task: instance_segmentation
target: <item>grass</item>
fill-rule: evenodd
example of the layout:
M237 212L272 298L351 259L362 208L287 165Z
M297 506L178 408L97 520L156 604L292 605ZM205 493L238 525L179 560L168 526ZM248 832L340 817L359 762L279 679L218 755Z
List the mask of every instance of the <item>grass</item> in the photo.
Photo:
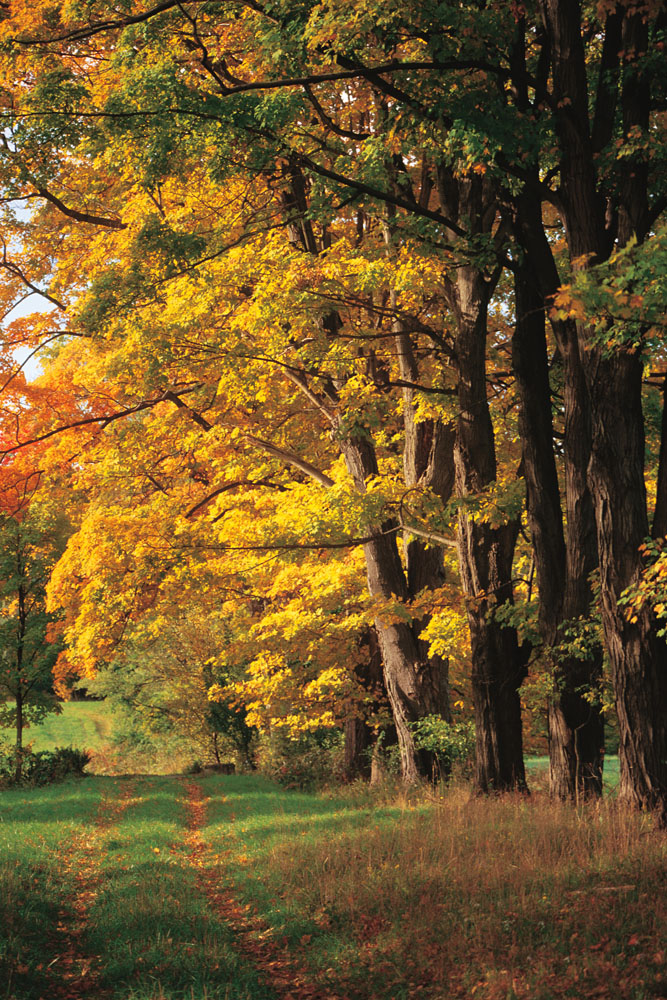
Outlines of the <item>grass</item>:
M145 750L140 748L132 751L118 748L113 742L116 724L113 711L105 700L95 701L74 701L62 703L60 714L50 714L39 724L26 729L24 739L26 743L31 743L35 751L52 750L57 747L73 746L91 752L91 761L87 770L92 774L119 775L127 773L140 773L163 774L186 768L192 760L195 753L185 750L178 740L164 740L161 749Z
M45 932L56 925L67 875L56 861L58 848L91 823L99 804L99 789L92 780L29 791L18 789L0 792L0 985L0 996L31 999L49 995L50 989L45 952Z
M648 818L624 813L613 800L577 810L540 796L475 799L466 788L453 789L437 801L401 801L379 807L372 800L324 799L247 786L239 777L224 797L211 802L209 834L216 845L228 844L230 877L275 933L304 950L314 974L345 986L349 996L401 999L414 997L548 1000L599 996L643 1000L667 995L662 975L667 947L667 843Z
M146 777L135 780L96 777L29 792L2 792L3 817L0 829L0 994L3 1000L35 1000L47 996L92 997L99 992L125 1000L272 1000L251 964L234 953L232 929L213 914L195 887L196 872L187 855L183 841L182 787L177 780ZM76 976L92 962L96 968L95 980L81 986ZM121 804L126 808L108 827L103 820ZM52 929L70 923L71 934L54 933ZM81 901L86 909L84 932L80 935Z
M606 793L613 793L618 786L619 780L619 757L614 755L607 755L604 760L603 777L603 786ZM529 783L535 783L536 777L539 785L544 777L548 777L549 759L544 756L526 756L525 763Z
M404 795L352 787L327 796L287 791L260 777L211 775L189 779L147 776L125 779L98 776L37 790L0 792L0 1000L35 1000L48 996L91 997L101 993L115 1000L277 1000L270 984L271 948L296 956L308 990L289 996L347 997L351 1000L560 1000L587 997L651 1000L667 996L664 974L667 939L667 838L656 830L650 817L624 812L613 799L579 808L551 802L543 794L476 799L464 785L438 795ZM203 854L194 851L185 808L188 783L200 788L207 800L201 833ZM203 873L218 892L236 903L236 910L219 909L202 883ZM77 987L73 971L91 966L94 979ZM234 912L251 915L247 928L235 926Z
M72 746L83 749L97 751L108 745L113 735L114 719L107 705L102 701L74 701L62 703L62 713L48 715L39 725L31 727L25 731L26 742L31 742L36 751L51 750L59 746Z
M99 872L103 887L91 909L88 944L92 952L103 956L100 984L125 1000L160 998L258 998L261 992L257 975L234 951L232 929L214 916L196 887L196 869L190 864L183 838L182 789L174 779L148 778L137 783L138 800L106 842Z

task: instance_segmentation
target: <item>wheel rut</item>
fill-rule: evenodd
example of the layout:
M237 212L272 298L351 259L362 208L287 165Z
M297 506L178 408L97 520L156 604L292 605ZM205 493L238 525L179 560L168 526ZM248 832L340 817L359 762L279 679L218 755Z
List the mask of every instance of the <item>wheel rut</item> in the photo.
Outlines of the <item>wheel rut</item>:
M51 984L51 996L57 1000L109 1000L113 993L100 986L100 964L98 956L91 954L84 946L85 933L89 924L89 913L98 895L100 883L100 855L104 839L129 807L138 801L134 783L128 783L117 798L106 794L102 799L92 825L70 840L59 856L60 871L73 873L74 891L63 901L50 943L56 957L48 967Z
M234 945L239 954L250 961L266 984L268 990L279 1000L353 1000L348 994L337 992L330 987L313 981L312 976L304 967L287 944L270 936L270 929L266 922L248 906L241 903L233 891L221 886L220 861L202 835L202 830L205 824L208 800L199 784L190 781L185 786L186 827L185 844L190 864L197 872L197 887L205 896L210 907L235 933Z

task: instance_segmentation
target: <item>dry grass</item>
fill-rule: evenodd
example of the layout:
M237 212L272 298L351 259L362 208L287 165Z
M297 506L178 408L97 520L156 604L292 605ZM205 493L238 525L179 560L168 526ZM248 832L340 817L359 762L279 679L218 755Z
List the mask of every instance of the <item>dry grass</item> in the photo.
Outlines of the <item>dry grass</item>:
M289 792L260 777L208 775L195 779L208 808L197 819L196 844L206 842L206 858L192 848L193 823L186 824L182 783L173 778L138 778L131 783L101 777L40 789L3 791L0 841L0 997L28 1000L60 995L53 985L67 986L65 957L96 958L100 986L119 1000L226 1000L270 1000L265 984L268 961L294 956L309 997L325 1000L335 995L353 1000L588 1000L656 1000L667 996L664 974L667 940L667 837L656 830L650 817L625 812L613 800L576 809L540 795L479 799L461 785L437 798L353 789L326 796ZM121 800L128 787L137 789L136 801L107 829L100 800ZM84 934L75 936L81 916L75 905L65 912L62 899L84 902ZM44 932L62 920L75 922L68 938ZM236 914L248 928L247 947L240 949ZM96 886L96 895L82 894L81 873ZM220 896L231 902L222 910L212 902ZM91 840L91 826L104 827Z
M651 818L627 813L611 801L581 808L553 803L543 796L478 799L461 787L433 803L404 803L399 819L390 825L371 821L364 830L350 830L300 842L298 857L289 842L273 847L270 860L271 877L298 908L319 915L325 925L343 927L360 943L360 964L350 978L376 984L370 995L504 998L609 997L636 1000L667 996L664 972L667 919L667 839L655 830Z

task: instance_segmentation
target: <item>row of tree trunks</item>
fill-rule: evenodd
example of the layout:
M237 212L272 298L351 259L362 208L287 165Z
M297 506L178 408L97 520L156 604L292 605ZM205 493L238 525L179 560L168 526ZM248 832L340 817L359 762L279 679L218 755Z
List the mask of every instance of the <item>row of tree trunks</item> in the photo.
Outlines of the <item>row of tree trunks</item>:
M658 635L657 619L646 610L631 616L618 603L625 590L637 584L642 572L641 544L649 532L643 468L644 427L641 397L642 365L640 350L620 342L610 350L592 338L590 329L581 322L576 332L591 409L592 439L589 479L597 525L604 638L611 665L620 735L620 798L635 805L656 810L664 824L667 818L667 645ZM648 233L649 219L646 166L631 159L622 171L615 210L610 212L596 173L595 152L612 134L597 135L601 114L591 123L581 11L579 0L540 0L544 23L550 42L557 129L561 152L561 211L570 253L576 268L590 267L606 259L614 245L624 246L633 238L642 241ZM618 45L610 54L604 85L598 93L597 112L618 99L625 134L635 127L647 135L651 102L649 70L640 64L648 42L648 13L619 5L612 16L622 23L622 50L625 62L618 73ZM614 94L609 94L610 80L618 80Z
M591 450L590 410L574 324L563 320L553 322L563 379L563 445L567 533L564 529L555 453L545 321L545 299L559 288L557 270L542 228L540 202L523 193L515 221L530 253L520 255L514 272L516 317L513 341L513 365L519 397L519 420L527 495L527 507L540 595L539 619L545 659L550 660L554 686L548 702L548 721L551 794L562 799L601 794L604 741L604 722L599 699L603 652L599 643L591 643L587 657L565 655L566 630L589 618L592 611L591 575L598 565L594 510L586 476Z

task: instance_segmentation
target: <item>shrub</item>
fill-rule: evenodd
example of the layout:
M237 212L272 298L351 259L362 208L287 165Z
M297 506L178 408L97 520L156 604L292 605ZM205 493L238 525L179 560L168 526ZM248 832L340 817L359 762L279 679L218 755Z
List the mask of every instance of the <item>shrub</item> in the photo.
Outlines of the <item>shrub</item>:
M439 716L431 715L411 724L416 748L431 753L435 759L441 778L446 778L453 772L468 776L472 770L475 754L475 728L472 722L449 723Z
M22 776L19 783L16 779L16 752L13 747L10 751L5 746L0 753L0 784L3 788L18 784L35 787L46 785L63 779L69 775L83 776L85 768L91 759L88 751L71 747L57 748L52 751L43 751L35 752L28 748L22 751Z
M333 729L321 729L314 732L290 736L278 730L264 737L260 744L258 755L258 765L261 772L277 780L286 787L304 790L309 790L342 780L344 766L343 733Z

